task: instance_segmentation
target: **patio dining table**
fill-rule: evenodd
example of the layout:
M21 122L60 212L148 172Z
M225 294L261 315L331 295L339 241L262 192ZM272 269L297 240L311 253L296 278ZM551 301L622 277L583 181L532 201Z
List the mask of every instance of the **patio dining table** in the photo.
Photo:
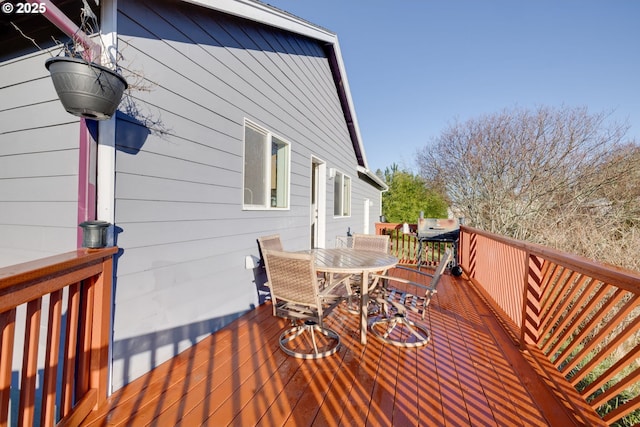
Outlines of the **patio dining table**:
M334 274L361 274L362 284L368 284L368 275L371 273L381 272L387 270L396 266L399 261L396 257L384 253L348 248L334 248L332 249L321 248L315 249L306 252L314 254L316 269L320 272ZM367 343L367 338L368 292L373 289L367 287L367 291L361 291L360 306L360 340L363 345Z

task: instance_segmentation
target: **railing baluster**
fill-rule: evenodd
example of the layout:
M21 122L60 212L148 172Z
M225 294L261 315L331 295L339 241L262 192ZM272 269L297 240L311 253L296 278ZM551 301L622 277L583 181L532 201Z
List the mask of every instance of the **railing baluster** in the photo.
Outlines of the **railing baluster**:
M62 309L62 304L63 290L59 290L50 294L47 341L44 372L41 416L40 425L45 426L52 425L51 420L55 420L57 372L59 357L59 344L61 337Z
M80 304L80 283L74 283L69 288L67 311L66 334L66 338L64 350L65 363L63 367L62 378L63 376L63 384L61 392L61 414L63 417L70 413L73 406L73 387L75 382L77 353L78 331Z
M575 357L571 354L577 349L582 346L583 342L593 331L596 326L610 313L615 310L617 305L624 299L625 295L624 290L617 289L608 301L602 306L596 305L592 313L588 317L590 322L581 329L578 329L580 325L574 325L574 331L580 331L573 338L570 343L559 352L559 356L554 363L560 372L565 372L575 363L571 363Z
M638 295L633 296L620 307L617 305L628 299L628 293L622 292L619 298L612 299L610 306L607 310L599 310L597 318L589 324L589 329L585 328L583 332L574 340L581 345L572 346L572 350L577 350L572 356L575 361L574 365L578 364L586 359L590 352L600 343L613 338L608 336L612 331L607 328L599 328L600 320L603 324L623 325L624 320L637 306ZM559 367L560 372L568 372L569 367ZM613 317L607 320L604 318L612 313L616 313ZM606 356L606 353L600 356Z
M16 308L0 313L0 425L4 426L8 425L9 409L11 389L13 352L15 332Z
M579 276L572 288L571 292L567 298L567 302L568 306L563 307L563 310L557 309L559 312L556 317L547 316L546 324L542 328L540 336L545 338L538 343L539 348L546 354L550 354L550 347L556 342L559 335L567 328L570 321L580 309L584 305L583 301L587 298L586 294L581 295L580 291L585 286L585 282L590 279L585 276Z
M601 352L601 354L592 358L589 362L585 364L581 370L571 377L570 382L575 385L584 378L609 356L609 352ZM637 332L632 323L626 323L623 330L614 338L608 342L608 346L615 349L622 345ZM623 319L634 310L634 304L639 296L635 296L625 303L625 308L619 311L616 315L619 321L618 322L615 318L610 320L615 323L624 324ZM598 337L594 337L590 344L586 345L584 349L577 356L578 358L587 353L600 341Z
M89 389L90 370L91 328L93 313L92 309L94 302L94 292L93 285L95 282L94 278L83 281L81 285L80 298L79 317L81 320L79 324L78 337L79 347L77 357L78 361L77 366L76 377L76 394L81 396L85 394Z
M38 346L40 326L42 299L38 298L27 303L25 330L25 335L21 384L21 393L19 403L18 425L30 426L33 425L35 416L36 386Z

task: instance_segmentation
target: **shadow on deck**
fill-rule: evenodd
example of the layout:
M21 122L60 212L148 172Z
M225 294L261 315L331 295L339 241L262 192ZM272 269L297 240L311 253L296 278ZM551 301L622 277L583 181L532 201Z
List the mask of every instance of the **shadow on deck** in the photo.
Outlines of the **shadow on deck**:
M233 425L297 426L368 425L394 426L437 425L491 425L564 426L578 424L567 406L562 404L526 360L525 356L513 343L467 281L446 275L439 286L439 291L432 302L427 321L432 331L432 343L421 349L400 349L382 344L371 336L366 346L360 345L357 318L339 307L327 318L327 325L341 333L343 345L336 355L317 361L305 361L286 356L278 347L277 337L288 322L273 317L270 302L260 306L144 376L115 392L101 408L84 421L83 426L152 425L164 426Z

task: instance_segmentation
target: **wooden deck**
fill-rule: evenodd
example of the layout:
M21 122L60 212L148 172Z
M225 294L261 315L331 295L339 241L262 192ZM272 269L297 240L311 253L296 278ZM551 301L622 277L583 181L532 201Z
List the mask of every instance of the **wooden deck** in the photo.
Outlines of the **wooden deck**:
M356 317L338 307L326 322L341 334L343 345L336 355L317 361L305 361L286 356L278 347L277 336L288 323L273 317L269 303L257 308L183 353L113 394L105 405L83 422L84 426L178 426L254 426L338 426L413 426L436 425L564 426L576 424L569 409L559 401L505 333L495 318L465 280L445 275L431 306L428 321L433 337L432 342L424 349L410 350L384 345L371 336L366 347L360 344Z

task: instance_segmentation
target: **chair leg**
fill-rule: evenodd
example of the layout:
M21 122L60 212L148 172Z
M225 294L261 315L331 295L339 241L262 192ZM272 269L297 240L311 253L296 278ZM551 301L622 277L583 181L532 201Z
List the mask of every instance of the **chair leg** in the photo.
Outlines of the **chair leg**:
M351 314L360 315L360 298L361 296L360 289L359 287L346 297L345 301L345 305L344 309ZM378 301L374 298L370 297L368 307L368 316L373 316L379 314L381 311Z
M396 313L392 316L387 318L382 318L371 322L370 329L374 336L385 343L399 347L410 348L415 348L427 345L430 341L431 335L427 328L408 319L404 313Z
M317 356L318 352L319 354L318 349L315 333L316 329L316 325L312 325L309 329L313 346L314 352Z
M321 327L314 321L308 320L303 323L292 327L286 330L280 335L279 342L280 348L287 354L294 357L304 359L317 359L329 356L337 352L340 345L340 338L336 332L328 328ZM303 336L308 336L305 346L304 338L297 339ZM311 348L309 348L309 339L311 342Z

